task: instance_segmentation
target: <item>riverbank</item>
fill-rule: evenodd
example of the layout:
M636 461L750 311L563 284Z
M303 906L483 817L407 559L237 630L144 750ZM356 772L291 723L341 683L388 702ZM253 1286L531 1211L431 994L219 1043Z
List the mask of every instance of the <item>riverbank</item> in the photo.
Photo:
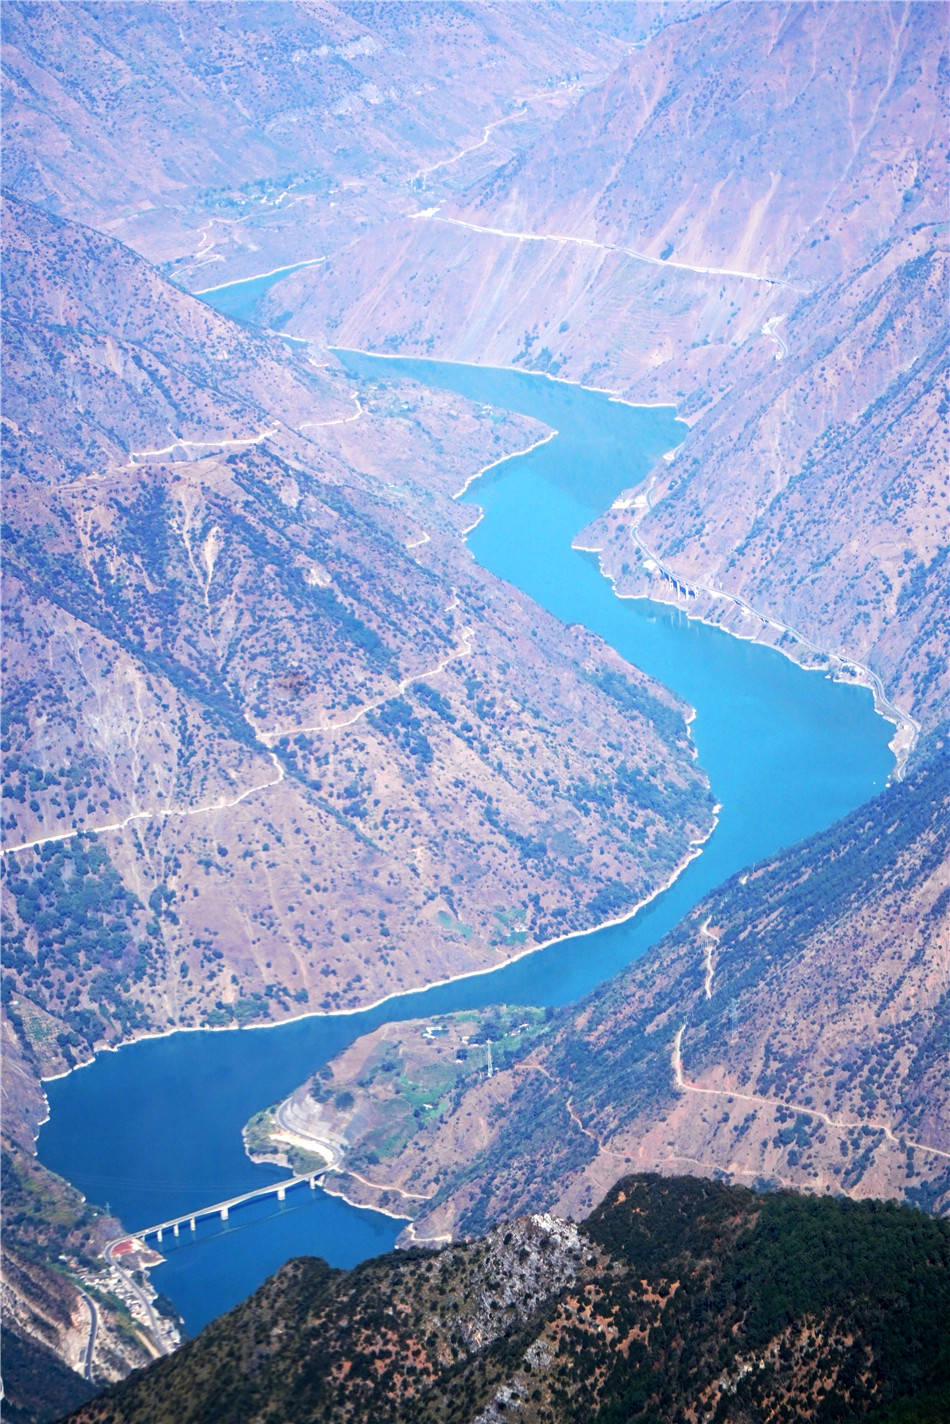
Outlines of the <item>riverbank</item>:
M639 594L619 588L618 579L601 565L601 572L618 598L640 598L678 608L694 620L719 629L742 640L772 647L806 671L821 671L839 683L866 688L872 696L876 713L896 728L890 743L895 762L893 776L901 777L919 736L920 724L888 698L879 675L856 658L821 647L800 631L749 605L737 595L699 583L669 567L639 537L639 524L652 507L650 496L656 478L649 476L643 504L630 529L644 564L653 563L661 576L661 586ZM633 409L676 410L672 403L632 401L611 388L591 386L546 372L536 372L509 365L489 368L523 377L529 376L573 389L607 397L610 402ZM330 348L335 356L359 355L380 361L407 363L432 368L453 367L463 371L473 369L473 363L448 359L375 352L362 348ZM736 618L718 617L696 605L699 597L733 606ZM462 498L480 478L515 455L500 458L473 474L453 497ZM572 545L577 551L603 555L603 546L582 543L579 536ZM520 454L527 454L561 434L554 428L551 434ZM483 518L480 511L464 534L473 533ZM687 430L699 418L675 417ZM744 618L755 622L757 632L741 625ZM677 598L677 586L692 592ZM669 459L674 451L667 451L662 458Z
M896 762L892 775L900 779L920 734L920 723L888 698L879 675L855 658L820 647L799 630L753 607L738 595L701 582L674 569L643 541L638 530L644 517L653 510L652 493L656 478L651 474L641 492L618 498L612 507L636 510L629 532L640 558L643 574L649 581L650 591L634 592L621 586L619 577L604 566L605 545L582 542L583 533L572 542L576 550L596 555L601 572L619 599L640 598L674 607L696 621L721 629L734 637L771 647L806 671L820 671L839 683L863 687L872 694L875 712L896 727L889 745ZM759 631L752 632L728 619L729 607L741 619L753 621ZM726 617L707 616L719 601L727 605ZM659 590L655 586L655 575L660 576ZM705 610L700 600L707 600Z
M116 1053L140 1043L170 1039L176 1035L248 1033L257 1030L277 1030L294 1023L317 1020L328 1021L349 1018L390 1006L400 999L494 975L537 953L627 923L673 886L692 861L702 854L702 848L717 829L719 804L713 808L713 823L707 836L700 841L690 843L690 851L678 864L668 879L623 914L522 948L515 954L488 966L398 989L367 1003L331 1010L310 1010L287 1015L279 1020L256 1022L239 1025L172 1025L166 1028L134 1033L118 1042L98 1044L92 1053L80 1062L60 1072L41 1076L41 1085L57 1082L93 1065L101 1054ZM49 1121L49 1103L46 1099L47 1112L37 1129Z
M404 353L388 353L371 351L365 348L329 347L330 352L339 358L349 355L367 356L374 360L405 362L436 367L452 367L509 373L533 379L539 379L573 389L607 397L611 403L625 406L633 410L666 410L674 412L677 408L671 401L655 401L631 400L611 388L592 386L544 371L510 365L500 365L480 366L476 363L447 358L418 356ZM689 427L690 418L676 414L676 420Z

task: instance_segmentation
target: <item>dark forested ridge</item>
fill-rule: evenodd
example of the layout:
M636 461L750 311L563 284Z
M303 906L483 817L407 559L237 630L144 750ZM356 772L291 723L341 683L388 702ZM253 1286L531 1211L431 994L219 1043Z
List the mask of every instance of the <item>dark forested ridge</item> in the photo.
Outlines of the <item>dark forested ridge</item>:
M4 1327L0 1336L5 1378L16 1382L3 1396L2 1409L3 1424L41 1424L91 1398L96 1389L62 1362L50 1348L29 1336L16 1333Z
M513 1419L532 1424L591 1421L762 1420L921 1419L950 1383L950 1225L896 1204L769 1194L702 1180L641 1175L624 1179L580 1227L548 1216L518 1218L483 1238L434 1252L395 1253L341 1273L312 1258L290 1262L249 1300L214 1323L173 1357L133 1376L72 1416L85 1424L207 1424L356 1420L421 1424Z

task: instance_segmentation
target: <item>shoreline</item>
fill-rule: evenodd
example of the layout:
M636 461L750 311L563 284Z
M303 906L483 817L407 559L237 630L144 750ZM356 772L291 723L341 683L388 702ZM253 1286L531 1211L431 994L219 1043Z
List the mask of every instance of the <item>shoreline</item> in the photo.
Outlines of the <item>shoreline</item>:
M688 842L689 852L677 865L667 880L628 911L614 918L540 942L494 964L423 983L414 987L395 990L366 1004L333 1010L310 1010L277 1020L237 1025L178 1025L133 1036L120 1042L98 1045L90 1057L62 1071L40 1076L41 1085L57 1081L91 1066L99 1055L107 1052L118 1053L139 1043L190 1033L243 1033L278 1029L305 1020L344 1019L371 1012L399 999L501 971L529 956L551 947L626 923L672 887L691 862L702 854L702 849L718 827L718 802L713 811L713 823L706 837ZM49 1105L46 1101L46 1116L40 1126L49 1120Z
M587 545L574 541L571 548L596 556L601 574L607 579L617 599L646 601L675 609L692 621L704 624L737 639L774 650L803 671L819 673L842 686L857 687L871 693L875 713L896 729L888 745L895 762L890 776L900 780L920 735L920 726L914 718L889 700L878 675L856 659L821 648L795 629L739 600L726 590L709 589L665 567L654 554L638 543L641 571L649 579L651 575L644 565L644 555L683 587L695 590L697 595L729 604L741 615L757 620L758 631L742 632L690 606L688 600L661 597L655 594L622 591L618 586L618 578L603 567L603 546ZM783 647L780 641L772 641L763 635L768 628L774 628L781 638L788 637L793 641L793 648ZM815 662L815 658L826 658L828 667Z
M712 811L709 827L704 835L688 842L686 852L665 880L627 911L587 928L572 930L520 949L515 953L493 964L425 982L412 988L398 988L367 1003L352 1007L329 1010L308 1010L275 1020L239 1025L178 1025L136 1035L116 1043L104 1044L94 1049L88 1058L61 1071L42 1077L40 1081L46 1113L44 1122L49 1120L51 1110L42 1085L56 1081L94 1062L99 1053L106 1051L117 1052L131 1044L152 1039L168 1038L177 1033L200 1032L241 1032L245 1030L276 1028L304 1020L346 1019L373 1011L434 989L493 974L547 948L627 923L671 888L692 862L700 856L717 829L721 807L717 801ZM684 428L684 437L690 426L676 415L676 407L668 402L635 402L605 388L590 386L545 372L525 371L517 367L498 368L536 379L539 375L550 381L605 396L611 401L635 409L665 409L670 411ZM502 455L472 473L452 498L459 499L485 474L510 460L526 455L555 439L559 432L555 428L525 448ZM396 361L409 359L434 365L442 364L484 370L477 362L443 361L429 357L406 357L397 353L383 355L356 348L330 348L332 354L351 352ZM388 1210L352 1200L341 1186L321 1187L329 1195L337 1197L355 1209L373 1211L397 1221L409 1223L414 1219ZM666 599L619 592L615 578L608 576L614 595L619 598L642 597L648 602L669 603ZM691 724L696 718L696 708L686 707L686 731L696 760L698 752L692 737ZM474 523L462 533L463 541L483 516L477 508ZM728 628L721 628L725 632L749 641L760 641L755 637L733 632ZM696 616L701 621L722 627L708 618L690 614L686 616ZM777 648L793 661L797 661L785 649ZM873 687L872 691L877 711L877 696ZM593 554L602 554L602 549L592 549ZM292 268L315 264L292 264ZM239 283L225 283L222 287L235 286ZM420 1008L420 1015L425 1016L425 1008Z
M609 388L587 385L580 381L552 374L548 372L492 362L488 363L391 352L387 353L371 351L363 348L335 347L330 345L327 349L335 356L348 354L363 355L379 360L410 361L435 365L459 366L481 371L492 370L509 372L533 378L539 378L608 397L609 402L628 406L633 409L665 409L674 412L674 418L689 429L691 422L676 414L677 406L669 401L632 400ZM505 405L498 409L509 409Z
M355 1201L348 1197L343 1189L337 1190L326 1185L318 1183L318 1188L327 1195L343 1201L353 1209L373 1212L395 1221L402 1222L409 1226L415 1219L394 1212L387 1209Z
M219 292L265 278L283 273L291 273L304 267L321 264L327 261L327 257L324 255L318 258L304 259L299 262L275 268L265 272L253 274L245 278L235 279L199 290L181 289L188 291L191 296L202 297L212 292ZM309 338L292 338L297 340L309 343Z
M450 496L455 501L462 499L474 483L490 471L510 460L524 457L558 437L560 433L556 428L549 428L549 433L538 439L528 446L497 458L470 475L459 489ZM470 530L462 531L463 541ZM545 424L538 420L538 424ZM532 420L536 417L527 417Z
M713 810L713 824L708 835L702 839L691 841L689 854L679 863L665 883L652 895L641 901L629 912L587 930L548 940L486 970L463 974L430 984L426 988L441 987L474 977L481 973L490 974L506 968L522 959L553 945L615 927L632 919L661 895L669 891L691 863L702 855L705 846L718 827L721 804L715 803ZM245 1154L252 1163L259 1164L268 1163L293 1170L288 1155L272 1143L267 1148L250 1150L241 1131ZM318 1181L319 1188L346 1201L350 1205L364 1210L377 1211L400 1220L415 1221L415 1217L403 1217L365 1202L353 1202L343 1190L334 1192ZM345 1167L345 1157L341 1163L328 1165L321 1171L341 1177L353 1174L352 1170ZM377 1186L367 1183L375 1191L404 1193L404 1189L398 1186ZM274 1106L276 1111L292 1099L299 1086ZM246 1026L250 1028L280 1027L281 1024L258 1024ZM355 1013L362 1010L337 1011L339 1016ZM322 1017L318 1013L299 1017ZM442 1016L421 1014L420 1018ZM381 1000L374 1007L387 1001ZM283 1023L297 1020L284 1020Z
M240 1032L271 1029L308 1019L346 1018L373 1011L404 996L425 992L502 970L528 956L553 946L626 923L672 887L693 859L697 858L719 824L720 803L715 802L712 811L712 822L706 837L688 842L688 853L663 884L624 914L595 925L545 940L495 964L424 983L414 988L396 990L366 1004L350 1008L299 1013L276 1021L221 1026L181 1025L146 1033L94 1049L90 1057L60 1072L40 1077L40 1084L57 1081L92 1064L100 1052L117 1052L136 1043L167 1038L177 1033L216 1032ZM487 472L510 460L526 455L555 439L560 431L551 427L549 432L525 448L501 456L472 473L451 498L457 501ZM579 388L608 396L611 401L638 409L643 404L632 402L603 388L589 387L548 373L525 371L510 366L498 368ZM417 360L434 364L467 366L482 370L487 369L475 363L370 352L361 348L330 348L331 354L350 352L390 360ZM698 750L692 737L691 726L697 715L695 707L684 703L686 729L694 760L698 760ZM484 517L483 511L475 506L475 520L461 534L462 542ZM606 575L616 596L622 598L635 596L618 593L614 581ZM649 407L676 410L675 406L662 402ZM44 1094L46 1113L45 1122L49 1120L49 1106Z
M680 609L690 618L745 641L773 648L805 671L820 671L842 685L862 686L872 694L875 713L895 726L895 734L889 743L896 764L892 775L900 779L919 736L920 726L913 717L890 701L877 674L856 659L822 649L796 630L749 607L748 614L759 620L761 628L775 627L780 634L789 636L802 649L829 660L832 668L824 668L801 661L790 651L757 635L735 631L724 623L690 610L687 604L650 595L620 592L615 578L606 572L601 564L600 572L610 583L616 597L624 599L640 598ZM678 407L669 402L633 401L605 387L592 386L547 372L527 370L520 367L434 357L375 352L363 348L329 347L331 353L366 355L378 359L464 367L478 370L495 369L544 379L608 397L610 401L636 409L668 409L690 431L693 422L676 413ZM706 589L671 571L671 575L685 586L696 589L711 599L732 602L740 612L745 607L726 591ZM499 459L472 475L454 498L459 498L486 471L545 442L540 441L525 451ZM604 548L586 546L574 541L571 547L600 556ZM640 550L662 569L662 562L642 545ZM464 539L483 518L480 511L474 523L461 533ZM668 461L678 446L660 458ZM846 676L849 668L855 676Z

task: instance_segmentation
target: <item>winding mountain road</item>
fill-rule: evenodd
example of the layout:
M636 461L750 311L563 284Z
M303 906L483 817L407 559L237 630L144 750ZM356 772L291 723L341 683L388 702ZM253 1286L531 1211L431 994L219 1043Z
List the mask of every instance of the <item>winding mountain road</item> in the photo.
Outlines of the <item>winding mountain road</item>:
M600 242L594 239L565 234L554 234L526 232L490 226L443 215L436 209L430 208L410 215L414 218L442 223L477 233L494 236L522 243L549 243L557 245L568 245L621 255L640 262L666 269L689 271L700 275L723 276L762 283L771 287L786 289L801 293L806 290L787 281L766 274L742 270L694 264L660 258L623 245Z
M883 1122L868 1119L851 1121L834 1118L822 1110L801 1103L742 1092L731 1088L706 1088L686 1080L683 1070L682 1055L682 1042L687 1025L685 1020L674 1037L671 1055L671 1065L675 1087L679 1092L698 1094L708 1097L733 1099L763 1107L784 1109L789 1112L818 1119L834 1130L842 1132L862 1131L866 1129L882 1133L889 1142L900 1150L911 1148L950 1161L950 1153L901 1135L896 1135L890 1126Z
M80 1289L79 1293L88 1308L90 1319L90 1329L84 1356L82 1374L87 1381L93 1383L92 1367L99 1324L99 1316L98 1309L93 1299L84 1291Z

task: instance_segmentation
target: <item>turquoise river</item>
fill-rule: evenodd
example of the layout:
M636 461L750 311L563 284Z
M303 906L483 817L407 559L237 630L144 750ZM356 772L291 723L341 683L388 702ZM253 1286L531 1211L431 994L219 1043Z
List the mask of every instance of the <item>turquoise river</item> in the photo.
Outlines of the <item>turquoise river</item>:
M887 743L893 729L875 714L869 693L799 668L774 651L733 638L658 604L617 598L591 555L571 550L573 536L686 433L669 409L635 409L592 391L527 373L342 353L347 369L359 380L410 378L538 418L560 432L555 440L497 466L475 483L465 498L485 513L468 538L474 557L567 623L582 623L697 709L692 734L722 813L708 845L673 886L631 921L558 943L494 972L394 998L381 1007L349 1015L309 1018L260 1030L179 1033L130 1045L48 1085L50 1119L39 1136L39 1157L136 1229L286 1176L280 1168L253 1165L242 1152L241 1127L255 1111L281 1098L358 1035L387 1021L500 1002L557 1005L573 1001L641 955L709 890L742 867L827 826L882 787L892 766ZM305 1188L234 1211L228 1224L210 1220L163 1247L168 1260L153 1272L154 1285L174 1302L191 1332L241 1298L290 1255L314 1253L342 1267L391 1248L401 1223Z

